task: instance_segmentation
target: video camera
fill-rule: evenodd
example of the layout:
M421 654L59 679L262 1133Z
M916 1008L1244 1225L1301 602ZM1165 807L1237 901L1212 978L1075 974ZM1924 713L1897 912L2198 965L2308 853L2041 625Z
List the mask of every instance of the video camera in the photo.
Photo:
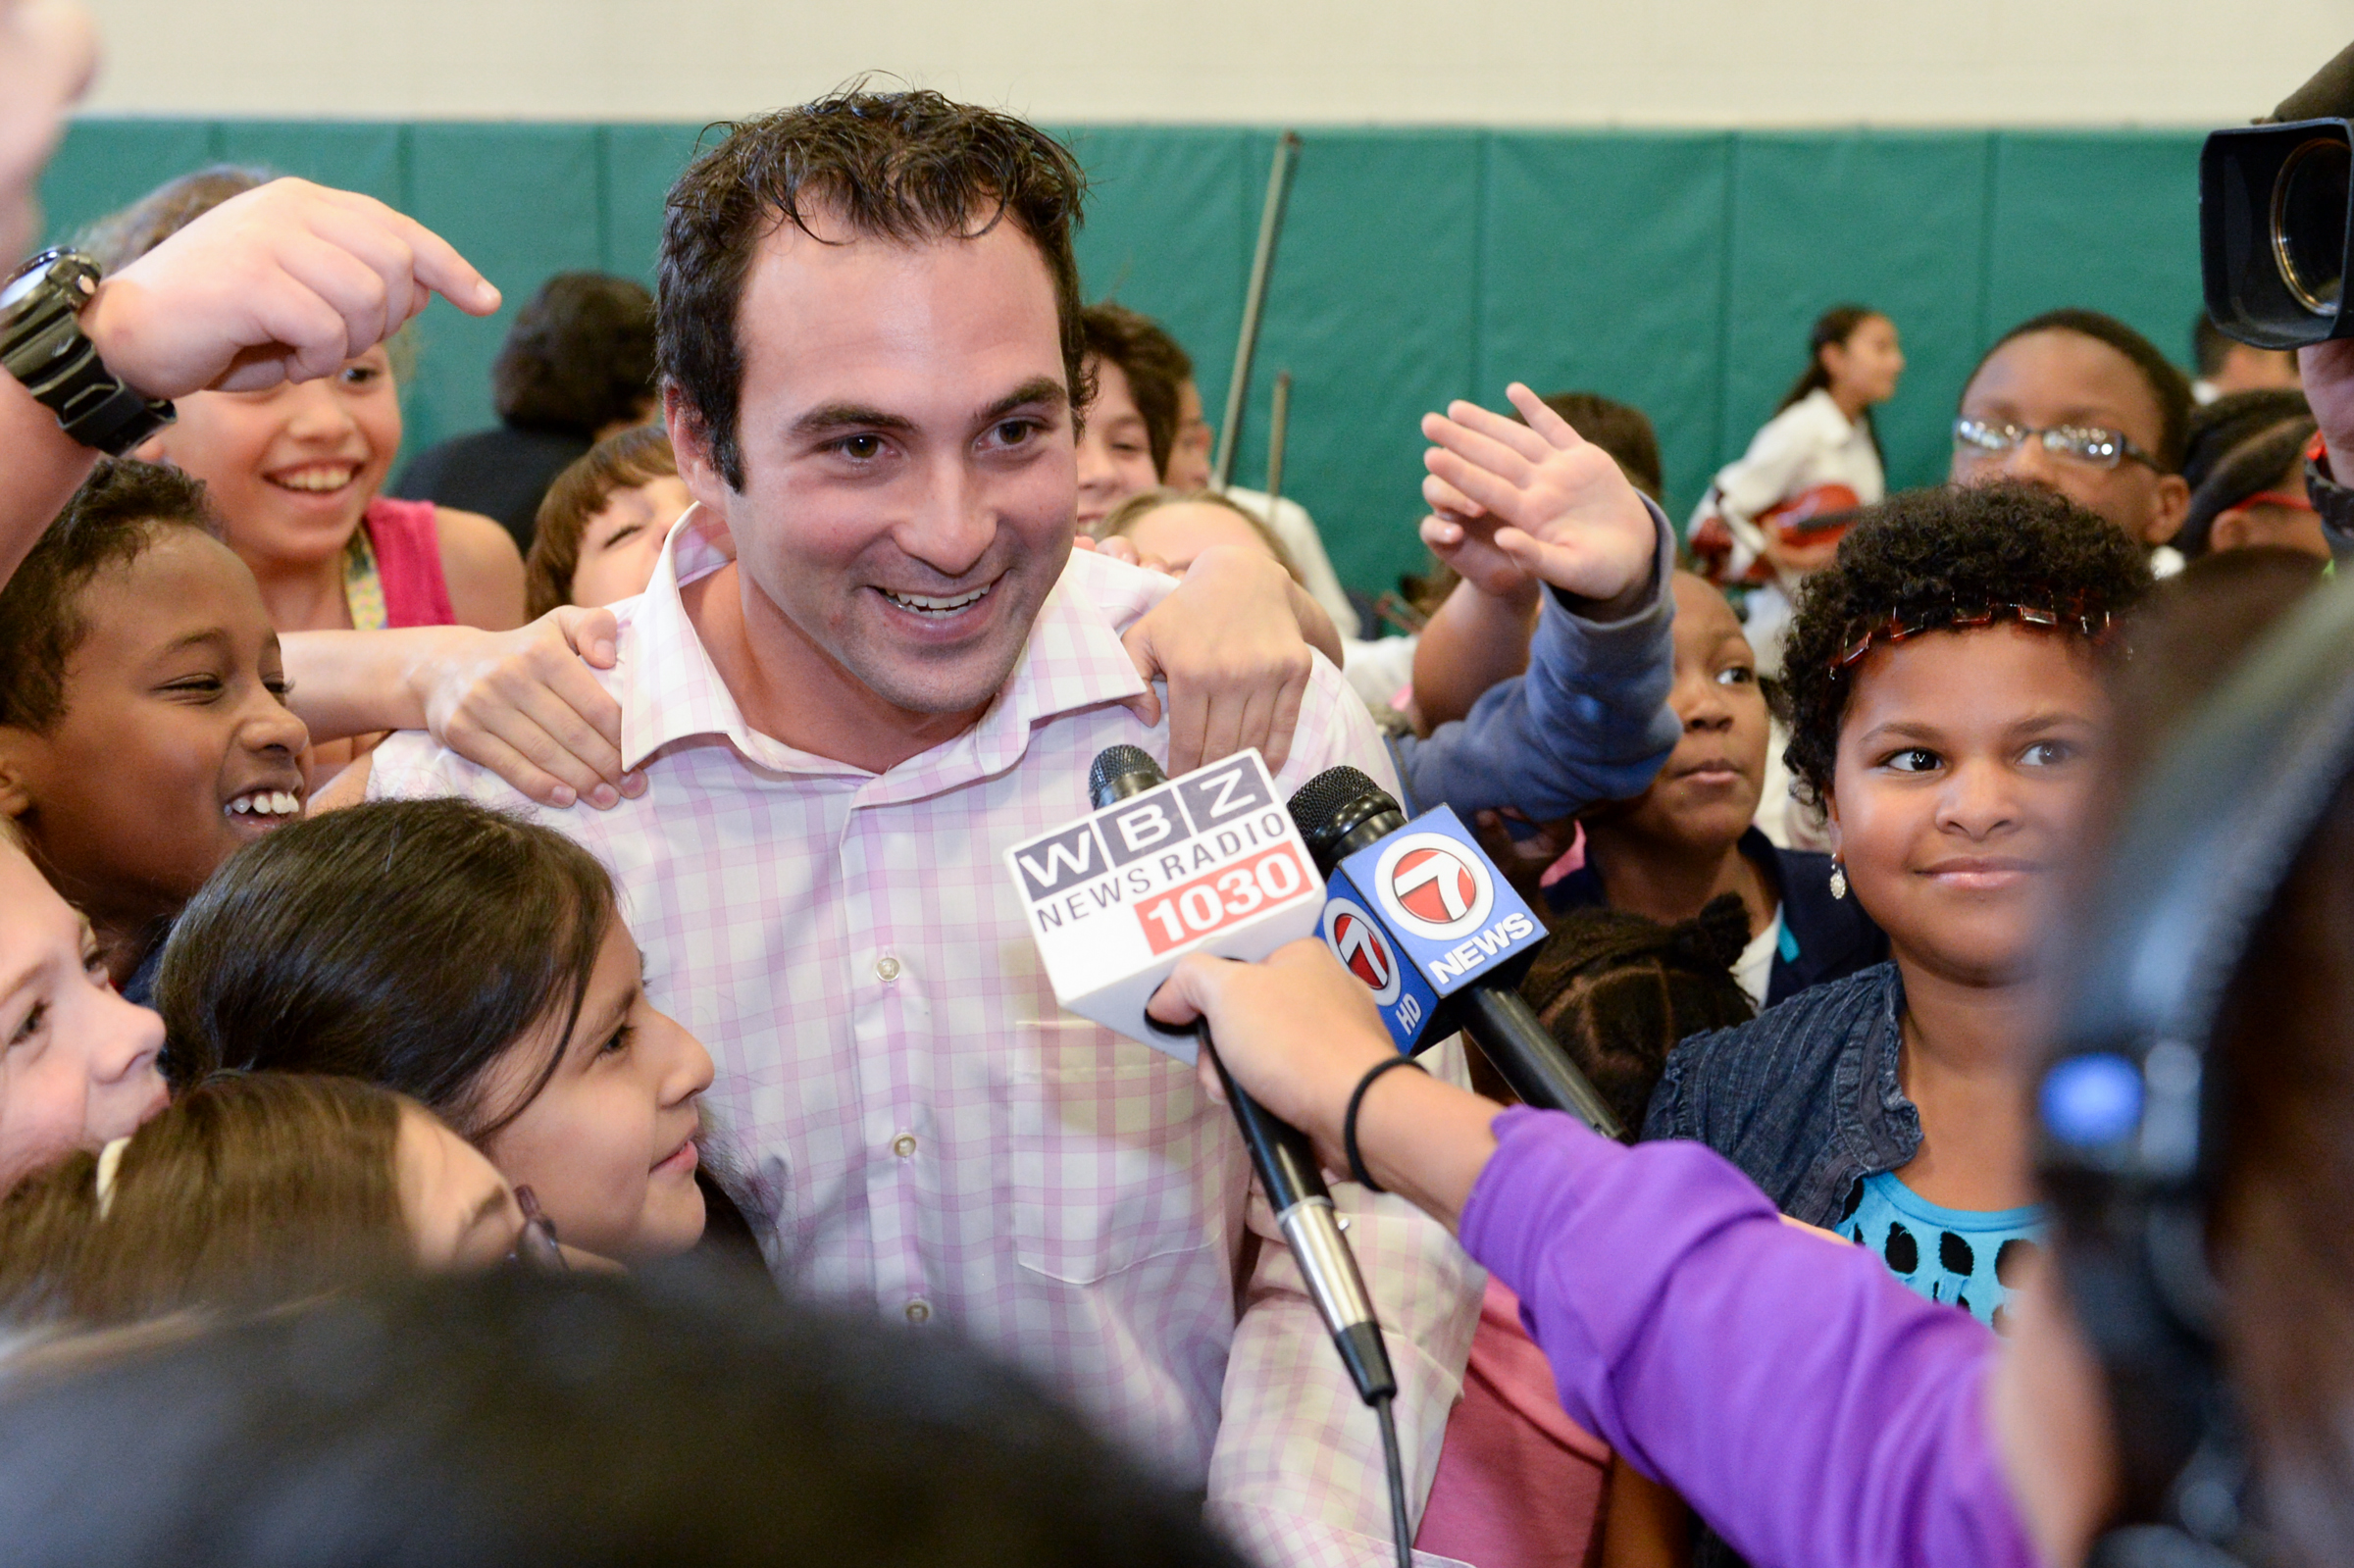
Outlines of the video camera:
M2343 310L2346 278L2354 251L2354 49L2350 44L2262 122L2250 127L2216 131L2205 142L2200 165L2201 252L2207 314L2226 334L2258 347L2286 350L2335 337L2354 336L2354 314Z

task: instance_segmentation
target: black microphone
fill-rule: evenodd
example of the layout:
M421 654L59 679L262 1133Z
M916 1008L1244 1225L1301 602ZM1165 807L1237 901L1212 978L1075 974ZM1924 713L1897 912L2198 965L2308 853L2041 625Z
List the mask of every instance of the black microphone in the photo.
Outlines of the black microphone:
M1604 1137L1620 1139L1625 1132L1603 1097L1519 994L1513 984L1522 965L1488 972L1449 992L1419 1033L1420 1044L1430 1043L1458 1029L1467 1035L1524 1104L1571 1113ZM1317 774L1294 795L1289 808L1320 874L1329 881L1342 862L1410 827L1398 801L1358 769L1342 765ZM1391 951L1418 966L1410 944L1399 942L1378 897L1350 911L1384 926ZM1504 876L1466 837L1459 841L1463 852L1478 855L1485 872L1502 885Z
M1359 1392L1367 1403L1378 1405L1396 1395L1397 1385L1373 1307L1353 1255L1341 1232L1332 1201L1306 1135L1267 1113L1233 1080L1217 1057L1205 1018L1181 1031L1147 1017L1147 1022L1171 1034L1192 1033L1215 1068L1258 1178L1317 1307ZM1167 779L1157 761L1138 746L1123 744L1107 748L1096 757L1089 776L1090 801L1098 810L1161 784Z

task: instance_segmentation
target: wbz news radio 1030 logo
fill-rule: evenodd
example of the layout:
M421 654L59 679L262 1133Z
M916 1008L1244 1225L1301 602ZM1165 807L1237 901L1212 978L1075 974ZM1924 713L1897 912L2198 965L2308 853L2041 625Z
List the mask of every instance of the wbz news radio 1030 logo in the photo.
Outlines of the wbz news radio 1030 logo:
M1531 910L1499 878L1450 810L1441 806L1351 857L1335 873L1322 922L1322 936L1337 958L1366 985L1401 1049L1413 1050L1431 1028L1441 1000L1536 946L1544 935Z
M1314 931L1324 888L1256 751L1221 761L1095 812L1064 828L1011 847L1005 859L1029 909L1032 931L1062 1007L1165 1049L1174 1043L1146 1028L1143 1004L1184 952L1206 942L1220 954L1254 959Z

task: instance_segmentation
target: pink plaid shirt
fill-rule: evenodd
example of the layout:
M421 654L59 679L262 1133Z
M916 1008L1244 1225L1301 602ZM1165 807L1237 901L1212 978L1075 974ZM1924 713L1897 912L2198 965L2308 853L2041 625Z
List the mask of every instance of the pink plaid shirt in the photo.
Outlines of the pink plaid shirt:
M648 790L609 812L539 810L491 775L415 733L393 737L374 754L372 796L460 794L547 822L595 852L614 874L655 1002L705 1040L718 1066L712 1108L779 1216L771 1262L796 1290L865 1303L896 1321L952 1329L1021 1363L1141 1452L1175 1486L1206 1491L1212 1516L1263 1563L1387 1568L1389 1524L1377 1428L1350 1385L1251 1175L1229 1113L1203 1097L1189 1067L1058 1009L1000 856L1008 845L1085 814L1088 765L1103 746L1130 741L1166 757L1166 736L1113 704L1144 689L1119 634L1168 590L1168 580L1078 551L1040 612L1020 666L974 729L879 776L788 746L748 729L682 607L680 586L725 564L724 545L691 514L673 532L645 595L619 606L619 663L604 679L622 705L624 763L646 768ZM1415 1508L1426 1493L1476 1325L1484 1277L1441 1227L1398 1200L1343 1185L1335 1194L1386 1328L1402 1387L1397 1408ZM1319 658L1280 787L1285 791L1346 760L1398 787L1363 707Z

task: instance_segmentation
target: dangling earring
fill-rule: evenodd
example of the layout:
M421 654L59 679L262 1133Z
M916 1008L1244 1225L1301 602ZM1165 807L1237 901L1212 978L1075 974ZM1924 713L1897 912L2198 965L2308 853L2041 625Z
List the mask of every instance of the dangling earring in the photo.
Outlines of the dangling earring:
M1848 883L1842 859L1834 857L1828 883L1829 890L1834 900L1844 900L1848 894Z

